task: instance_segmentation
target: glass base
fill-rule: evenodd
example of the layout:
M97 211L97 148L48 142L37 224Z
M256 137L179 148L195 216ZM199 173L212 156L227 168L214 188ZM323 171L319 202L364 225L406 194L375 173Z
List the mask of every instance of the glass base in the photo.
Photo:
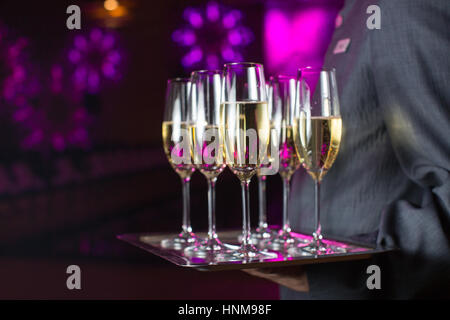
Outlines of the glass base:
M236 250L232 254L229 261L241 261L244 263L254 261L261 261L267 259L274 259L278 256L274 253L263 250L258 250L253 244L249 243L247 244L243 244Z
M250 239L251 243L255 245L259 245L262 241L267 241L271 239L275 236L276 236L276 232L268 227L257 227L256 230L251 233L251 235ZM238 239L240 243L241 241L242 243L242 235L240 235Z
M238 247L222 243L216 236L211 238L207 238L199 244L190 246L184 249L184 255L192 257L208 257L212 255L217 255L224 259L231 256Z
M293 236L291 232L289 231L284 230L280 230L278 234L270 240L264 243L264 246L271 249L280 251L281 250L286 250L294 246L298 246L298 245L303 243L307 243L307 240L303 239Z
M192 232L184 231L180 232L175 238L171 239L165 239L161 241L161 245L163 248L174 249L180 250L188 246L196 245L198 240L197 236Z
M344 248L340 247L326 244L320 239L316 239L309 242L309 244L297 246L288 251L293 256L313 255L336 254L341 253L345 253L348 251Z

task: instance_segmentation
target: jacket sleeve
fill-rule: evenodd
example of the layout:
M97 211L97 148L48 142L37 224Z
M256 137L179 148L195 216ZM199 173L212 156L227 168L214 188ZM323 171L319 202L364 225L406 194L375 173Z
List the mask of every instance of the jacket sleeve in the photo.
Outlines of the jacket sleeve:
M379 3L381 11L381 29L371 31L372 72L377 94L378 103L396 156L404 173L415 185L414 193L387 205L383 213L379 229L378 242L397 246L401 249L398 254L391 256L386 260L387 266L398 285L410 290L402 290L402 297L407 298L427 294L420 289L427 287L442 288L450 286L450 88L450 0L386 0Z

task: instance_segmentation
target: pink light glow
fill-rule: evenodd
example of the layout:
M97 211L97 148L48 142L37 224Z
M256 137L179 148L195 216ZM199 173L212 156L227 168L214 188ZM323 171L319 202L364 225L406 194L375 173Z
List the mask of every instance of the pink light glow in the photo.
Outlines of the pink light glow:
M324 43L324 36L330 33L329 27L330 21L334 22L331 18L329 11L319 8L313 8L294 12L287 12L277 9L268 10L265 17L265 51L268 68L280 72L295 72L298 66L306 64L317 64L321 59L328 43Z
M107 62L105 63L104 63L102 67L102 71L105 77L110 78L114 77L115 73L115 71L114 64Z
M177 30L173 33L172 38L174 41L180 44L185 46L189 46L193 45L196 41L196 36L193 30L189 29L180 29L182 30Z
M13 71L13 79L18 82L23 81L25 77L25 71L23 67L21 66L16 66Z
M211 2L207 4L206 14L209 21L213 22L217 20L219 20L218 19L220 15L218 4L214 2Z
M188 46L192 45L196 42L196 38L195 33L191 30L186 30L183 35L183 43Z
M292 50L290 46L290 22L284 13L278 10L271 10L266 14L265 21L265 31L266 49L266 53L270 62L274 64L278 64L279 63L288 57Z
M201 49L197 47L193 47L182 59L182 65L186 67L190 66L202 60L203 53Z
M236 24L239 19L241 19L242 15L239 10L233 10L231 11L225 15L222 21L224 27L228 29L233 28Z
M200 61L202 57L202 50L200 48L196 48L192 51L191 52L191 57L194 63Z
M235 29L234 29L230 31L228 35L228 39L231 45L238 45L242 43L242 37L239 31Z
M198 11L195 10L190 8L187 8L184 12L184 16L187 21L195 28L200 28L203 24L203 19L201 15Z
M302 12L295 16L292 26L294 31L291 35L292 39L296 45L294 48L298 51L310 54L314 54L320 46L322 42L322 37L321 36L325 31L327 23L327 13L320 9L312 9Z
M226 61L241 61L242 59L242 55L238 52L234 51L231 47L227 47L222 50L222 58Z

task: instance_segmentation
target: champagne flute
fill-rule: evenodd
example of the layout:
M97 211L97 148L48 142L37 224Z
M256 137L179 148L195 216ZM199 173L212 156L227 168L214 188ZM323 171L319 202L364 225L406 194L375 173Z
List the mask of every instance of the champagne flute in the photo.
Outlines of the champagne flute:
M222 88L221 119L221 130L223 130L226 163L234 174L238 177L241 183L242 195L243 228L240 248L233 255L238 259L246 260L268 258L269 254L258 251L251 242L249 195L249 185L252 177L260 166L266 156L269 139L270 126L263 66L260 64L243 62L245 63L233 63L225 64Z
M220 107L222 71L201 70L199 71L194 71L191 76L191 83L190 106L188 114L188 119L192 142L191 145L191 150L196 168L205 176L208 184L208 231L207 238L199 244L187 247L184 251L188 255L204 257L213 254L221 254L221 256L229 252L230 246L222 243L219 239L216 232L215 213L215 187L218 177L222 172L226 165L223 158L223 146L222 139L219 128L220 122Z
M342 252L340 248L326 245L322 240L320 217L320 183L333 164L338 154L341 140L342 130L338 93L335 73L335 69L313 68L308 67L299 70L297 81L297 102L300 106L295 129L295 144L297 153L303 160L302 165L314 180L315 186L315 229L312 240L307 246L299 247L295 250L315 254Z
M272 238L274 231L268 227L267 218L267 209L266 186L266 182L267 176L264 168L268 168L271 166L272 158L270 151L271 143L272 140L269 140L268 151L268 158L267 164L262 164L260 169L259 167L256 174L258 179L258 199L259 203L258 212L258 226L255 231L251 235L252 242L255 244L259 244L263 240L267 241ZM269 117L272 113L272 87L270 82L266 82L266 92L268 99L268 109Z
M282 248L287 249L291 246L299 243L301 240L291 234L291 228L288 213L288 204L290 189L290 181L292 176L299 167L301 163L301 159L296 153L294 141L294 133L293 129L295 116L296 78L294 77L280 75L271 79L273 107L272 126L276 130L277 134L279 149L279 173L283 182L283 219L282 226L277 235L266 244L270 248L278 250Z
M166 248L181 249L188 245L196 244L197 238L192 231L190 219L190 198L189 189L190 179L195 169L191 159L190 146L190 135L187 121L188 105L191 84L190 79L178 78L168 80L166 95L166 102L163 122L162 127L162 133L164 150L168 160L174 170L181 178L183 189L183 207L182 230L175 238L162 240L161 245Z

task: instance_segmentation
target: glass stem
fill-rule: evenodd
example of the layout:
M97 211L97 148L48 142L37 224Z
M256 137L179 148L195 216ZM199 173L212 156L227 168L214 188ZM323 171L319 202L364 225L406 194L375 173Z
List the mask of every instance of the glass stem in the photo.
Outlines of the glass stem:
M188 233L192 232L190 217L190 177L182 179L183 191L182 189L183 197L183 207L182 228L183 232Z
M259 221L258 225L261 230L263 230L268 227L267 222L267 215L266 188L266 176L258 176L258 180L259 202Z
M217 237L216 232L215 209L215 186L217 179L218 178L214 178L212 179L208 179L208 231L208 235L209 239L212 239Z
M319 241L322 239L321 231L320 216L320 182L319 180L315 180L315 231L313 234L314 240Z
M250 244L251 243L250 238L251 233L250 230L250 213L249 192L249 186L250 180L244 180L246 181L241 181L242 193L242 198L243 220L243 230L242 245L245 246Z
M283 181L283 231L284 233L288 233L291 231L288 214L288 204L290 189L290 178L284 178Z

